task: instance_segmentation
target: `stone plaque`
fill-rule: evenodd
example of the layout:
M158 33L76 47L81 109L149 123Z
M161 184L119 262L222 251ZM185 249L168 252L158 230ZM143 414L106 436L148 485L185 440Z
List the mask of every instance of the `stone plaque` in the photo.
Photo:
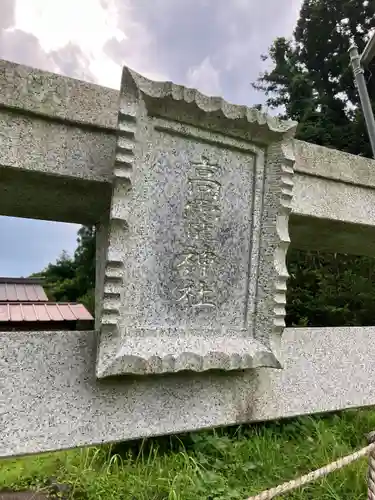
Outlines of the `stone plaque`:
M100 336L97 365L97 377L125 374L151 374L181 371L240 370L261 367L280 367L277 354L277 341L284 325L286 280L287 276L285 257L289 241L288 225L293 183L292 139L295 124L266 117L254 109L229 104L219 98L209 98L194 90L167 83L152 82L125 68L122 79L112 202L108 223L101 227L101 240L106 246L106 261L98 283L100 298Z

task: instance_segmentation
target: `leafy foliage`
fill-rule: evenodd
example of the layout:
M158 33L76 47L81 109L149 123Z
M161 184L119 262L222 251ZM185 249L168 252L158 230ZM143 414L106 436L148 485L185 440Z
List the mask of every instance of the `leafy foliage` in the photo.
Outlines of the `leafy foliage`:
M54 264L51 263L41 272L32 276L45 278L45 288L49 299L62 302L79 302L85 305L90 312L94 314L95 268L95 227L82 226L78 232L78 237L77 241L78 245L73 257L71 257L64 251Z
M304 0L293 39L278 38L273 43L268 54L262 58L272 63L273 69L262 74L253 87L265 92L267 98L266 105L272 109L280 107L284 108L283 117L299 121L297 137L303 140L357 154L371 156L371 151L362 115L359 111L359 97L353 82L353 77L349 62L348 50L352 39L362 52L370 30L375 28L375 2L363 0ZM372 76L371 69L375 70L373 63L368 74L368 87L371 100L375 101L375 80Z
M375 298L375 258L362 257L339 254L324 254L317 252L303 252L292 248L288 256L288 267L290 275L287 297L287 308L286 325L291 326L363 326L375 324L375 312L373 305Z
M371 150L349 62L348 50L352 39L356 42L361 52L364 48L370 29L375 28L375 2L364 0L303 0L298 22L292 39L279 38L274 41L267 56L263 56L273 67L260 76L254 87L263 91L267 95L266 106L280 112L281 117L299 121L296 138L359 155L371 157ZM288 257L288 266L291 277L288 288L287 325L326 326L375 324L375 316L372 305L375 299L374 268L375 262L370 258L314 252L304 252L291 248ZM375 103L375 78L371 78L371 69L375 71L374 63L367 75L370 98Z

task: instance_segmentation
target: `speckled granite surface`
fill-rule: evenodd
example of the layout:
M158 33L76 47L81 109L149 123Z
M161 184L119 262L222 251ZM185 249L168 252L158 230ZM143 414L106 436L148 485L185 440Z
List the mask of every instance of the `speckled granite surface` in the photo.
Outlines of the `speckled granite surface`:
M109 236L103 286L97 286L104 300L101 309L101 335L96 374L101 378L113 375L167 373L188 370L199 372L212 369L233 370L265 366L278 368L277 345L284 326L286 281L288 277L285 260L289 241L288 224L293 192L293 135L297 124L267 116L254 109L229 103L218 97L207 97L196 90L166 82L151 81L125 67L122 77L112 200L108 228Z
M285 258L290 232L295 246L372 255L375 251L375 190L373 161L289 139L292 128L241 106L232 106L218 98L209 99L195 91L168 83L155 85L130 72L127 91L122 95L117 150L115 134L118 92L1 61L0 162L0 210L1 214L85 223L100 223L98 275L99 291L97 327L103 327L97 359L98 338L96 332L37 332L0 335L0 455L28 453L310 413L373 404L374 328L287 329L279 345L284 313L286 276ZM191 260L196 248L197 207L207 210L197 223L213 246L204 249L204 264ZM199 317L193 311L199 298L216 311ZM191 279L199 268L206 274L192 296ZM116 380L95 378L127 373ZM202 173L206 187L202 198ZM239 368L253 368L240 373Z
M354 328L285 329L281 346L281 354L285 370L259 369L240 372L193 374L184 372L173 375L97 380L95 376L96 336L95 332L28 332L26 341L24 332L0 335L0 456L32 453L107 442L248 422L375 404L375 341L375 327Z
M109 208L110 194L110 182L112 178L116 139L115 134L119 101L118 91L20 65L0 59L1 106L0 117L3 132L0 136L0 166L3 180L0 187L0 213L7 215L86 223L96 223L103 213L103 205ZM375 164L373 160L354 156L331 149L295 140L295 194L290 223L290 231L293 244L302 248L322 248L332 251L346 251L351 253L373 255L375 251L375 238L371 208L374 204L372 191L360 187L375 187ZM356 208L363 197L369 200L361 205L370 216L362 223L363 217L357 220ZM76 198L71 182L82 180L77 190L84 201ZM309 182L316 198L302 195L309 187ZM331 206L330 212L317 212L320 206ZM22 205L13 206L14 201L22 196ZM69 200L65 205L55 203L59 199ZM38 204L42 198L45 206L42 212ZM34 174L40 174L43 178L36 178ZM348 205L348 211L341 209ZM324 179L332 181L324 184ZM100 203L102 197L106 203Z

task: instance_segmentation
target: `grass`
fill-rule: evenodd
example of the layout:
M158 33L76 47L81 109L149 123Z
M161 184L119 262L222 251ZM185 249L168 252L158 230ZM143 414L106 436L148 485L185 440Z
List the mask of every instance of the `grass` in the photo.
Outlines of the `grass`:
M57 481L71 486L70 498L104 500L242 500L251 495L322 466L367 444L364 435L375 428L375 410L351 410L332 415L316 417L305 417L286 421L233 428L121 444L113 447L103 446L0 461L0 489L45 489L49 479L53 476ZM349 500L367 499L366 479L367 467L366 459L362 459L323 479L283 497L289 499Z

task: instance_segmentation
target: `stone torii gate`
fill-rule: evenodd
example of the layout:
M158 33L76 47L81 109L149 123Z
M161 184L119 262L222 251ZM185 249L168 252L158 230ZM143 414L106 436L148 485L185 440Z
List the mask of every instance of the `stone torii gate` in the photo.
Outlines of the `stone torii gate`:
M283 328L287 273L285 259L289 242L302 249L316 249L375 256L375 161L292 139L296 124L269 118L252 109L232 104L174 84L151 82L125 67L120 92L7 62L0 61L0 215L13 216L97 225L97 277L96 330L87 332L16 332L0 334L0 456L11 456L247 422L258 421L375 404L375 328Z

